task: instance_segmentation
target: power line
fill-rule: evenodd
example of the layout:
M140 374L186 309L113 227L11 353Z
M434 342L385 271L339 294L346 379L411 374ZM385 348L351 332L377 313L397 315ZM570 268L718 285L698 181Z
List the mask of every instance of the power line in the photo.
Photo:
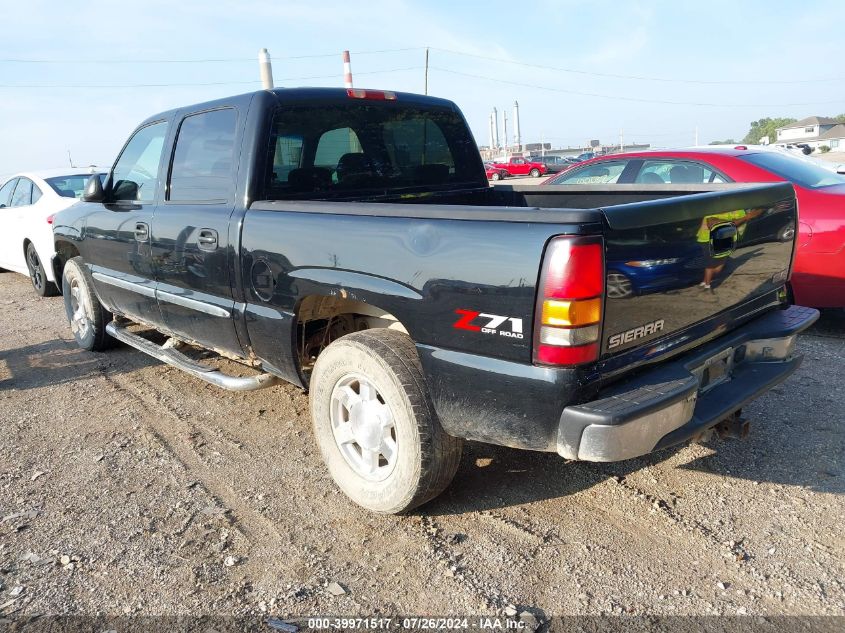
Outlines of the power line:
M145 88L158 87L194 87L228 85L248 85L261 84L260 80L244 81L199 82L195 83L156 83L134 84L112 84L108 85L100 84L0 84L0 89L14 89L18 88L49 89L75 88L96 89ZM359 72L355 75L371 75L416 70L421 70L423 66L408 67ZM278 79L278 83L307 80L322 79L333 79L338 78L339 74L335 73L330 75L282 78Z
M47 64L183 64L206 63L255 62L255 58L238 57L236 58L175 59L96 59L90 60L19 58L0 58L0 63ZM419 50L425 47L411 47L407 48L386 49L366 51L352 51L353 55L368 55ZM274 57L273 60L289 60L336 57L340 52L330 53Z
M841 104L845 99L840 99L829 101L823 101L795 103L767 104L736 104L701 102L687 102L651 99L577 91L540 85L526 83L507 80L431 66L430 69L466 77L554 92L605 99L671 105L714 107L753 107L757 108L768 107L785 107L836 104Z
M779 84L800 84L842 81L845 77L836 77L805 79L775 80L744 79L738 80L716 80L684 79L596 72L579 69L551 66L502 58L494 57L435 47L430 48L440 52L490 61L546 70L607 78L674 83L713 85Z

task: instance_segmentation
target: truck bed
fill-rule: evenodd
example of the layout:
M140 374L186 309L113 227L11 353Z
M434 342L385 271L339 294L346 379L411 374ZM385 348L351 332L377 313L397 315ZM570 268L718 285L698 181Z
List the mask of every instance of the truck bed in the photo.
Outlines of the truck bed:
M285 262L278 261L279 272L304 280L310 276L352 288L363 273L382 278L391 270L391 281L443 314L439 323L428 317L414 318L415 340L460 348L460 333L443 329L458 302L465 301L497 314L505 312L533 321L537 263L549 238L557 234L604 235L608 275L631 269L630 261L671 262L649 267L648 278L638 279L628 295L606 298L600 373L609 375L677 352L780 302L777 291L783 284L792 255L792 241L777 240L777 231L795 221L794 192L789 184L716 184L706 185L555 186L545 187L504 185L485 189L420 194L394 193L357 200L279 200L254 202L247 211L243 235L246 252L271 252L274 247L264 237L278 231L277 213L292 214L284 224L300 236L299 244L286 246ZM745 209L761 209L761 217L750 220L741 239L725 259L724 275L717 288L706 291L699 287L705 263L697 237L703 218L727 212L743 213ZM531 359L531 340L493 340L474 343L479 352L525 362ZM636 336L636 328L660 321L664 323L653 335ZM293 311L296 298L292 296L279 307ZM622 344L611 345L610 337L622 334ZM495 229L499 222L510 225L506 230ZM318 218L335 216L333 224Z

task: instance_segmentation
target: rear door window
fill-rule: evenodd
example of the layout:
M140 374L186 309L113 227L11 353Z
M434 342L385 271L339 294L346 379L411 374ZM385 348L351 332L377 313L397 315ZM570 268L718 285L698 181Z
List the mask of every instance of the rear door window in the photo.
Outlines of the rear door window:
M694 184L723 183L727 181L723 176L705 164L696 161L674 160L645 160L634 182L644 184Z
M348 127L344 127L324 132L318 141L314 161L315 166L334 170L345 154L363 154L362 146L354 130Z
M26 206L31 204L32 194L32 181L26 178L20 178L18 184L13 193L10 206L15 207Z
M625 168L629 161L607 161L589 165L582 167L578 167L563 173L552 184L580 184L584 185L601 184L613 184L617 183Z
M0 189L0 208L4 207L8 207L10 205L11 197L13 191L18 180L19 179L14 178L5 183Z
M234 192L234 177L235 139L237 127L237 113L232 107L187 116L180 126L174 152L170 178L168 199L172 201L213 202L224 202L232 199Z

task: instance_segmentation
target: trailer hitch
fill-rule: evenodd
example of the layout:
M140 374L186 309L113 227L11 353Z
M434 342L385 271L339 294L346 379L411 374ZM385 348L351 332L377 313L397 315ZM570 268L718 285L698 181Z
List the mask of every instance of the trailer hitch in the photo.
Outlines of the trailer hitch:
M717 424L715 429L720 438L724 439L726 438L743 439L747 437L750 430L750 422L741 415L741 410L739 410Z

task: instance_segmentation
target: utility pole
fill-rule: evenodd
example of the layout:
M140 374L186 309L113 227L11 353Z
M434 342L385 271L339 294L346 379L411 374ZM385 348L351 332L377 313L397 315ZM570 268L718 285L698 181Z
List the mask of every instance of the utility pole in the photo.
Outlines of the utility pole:
M698 148L699 142L699 136L698 127L696 126L694 134L694 146Z
M263 89L268 90L272 90L274 86L271 61L269 53L266 48L261 48L258 55L260 77Z
M624 130L620 128L620 153L624 152Z
M70 165L71 168L75 168L74 164L72 159L70 150L68 148L67 152Z
M425 72L424 77L425 75L424 86L424 94L427 95L428 93L428 87L429 65L429 49L427 46L425 49Z
M506 110L503 110L503 126L504 148L505 153L506 157L508 153L508 143L507 120L507 114Z

